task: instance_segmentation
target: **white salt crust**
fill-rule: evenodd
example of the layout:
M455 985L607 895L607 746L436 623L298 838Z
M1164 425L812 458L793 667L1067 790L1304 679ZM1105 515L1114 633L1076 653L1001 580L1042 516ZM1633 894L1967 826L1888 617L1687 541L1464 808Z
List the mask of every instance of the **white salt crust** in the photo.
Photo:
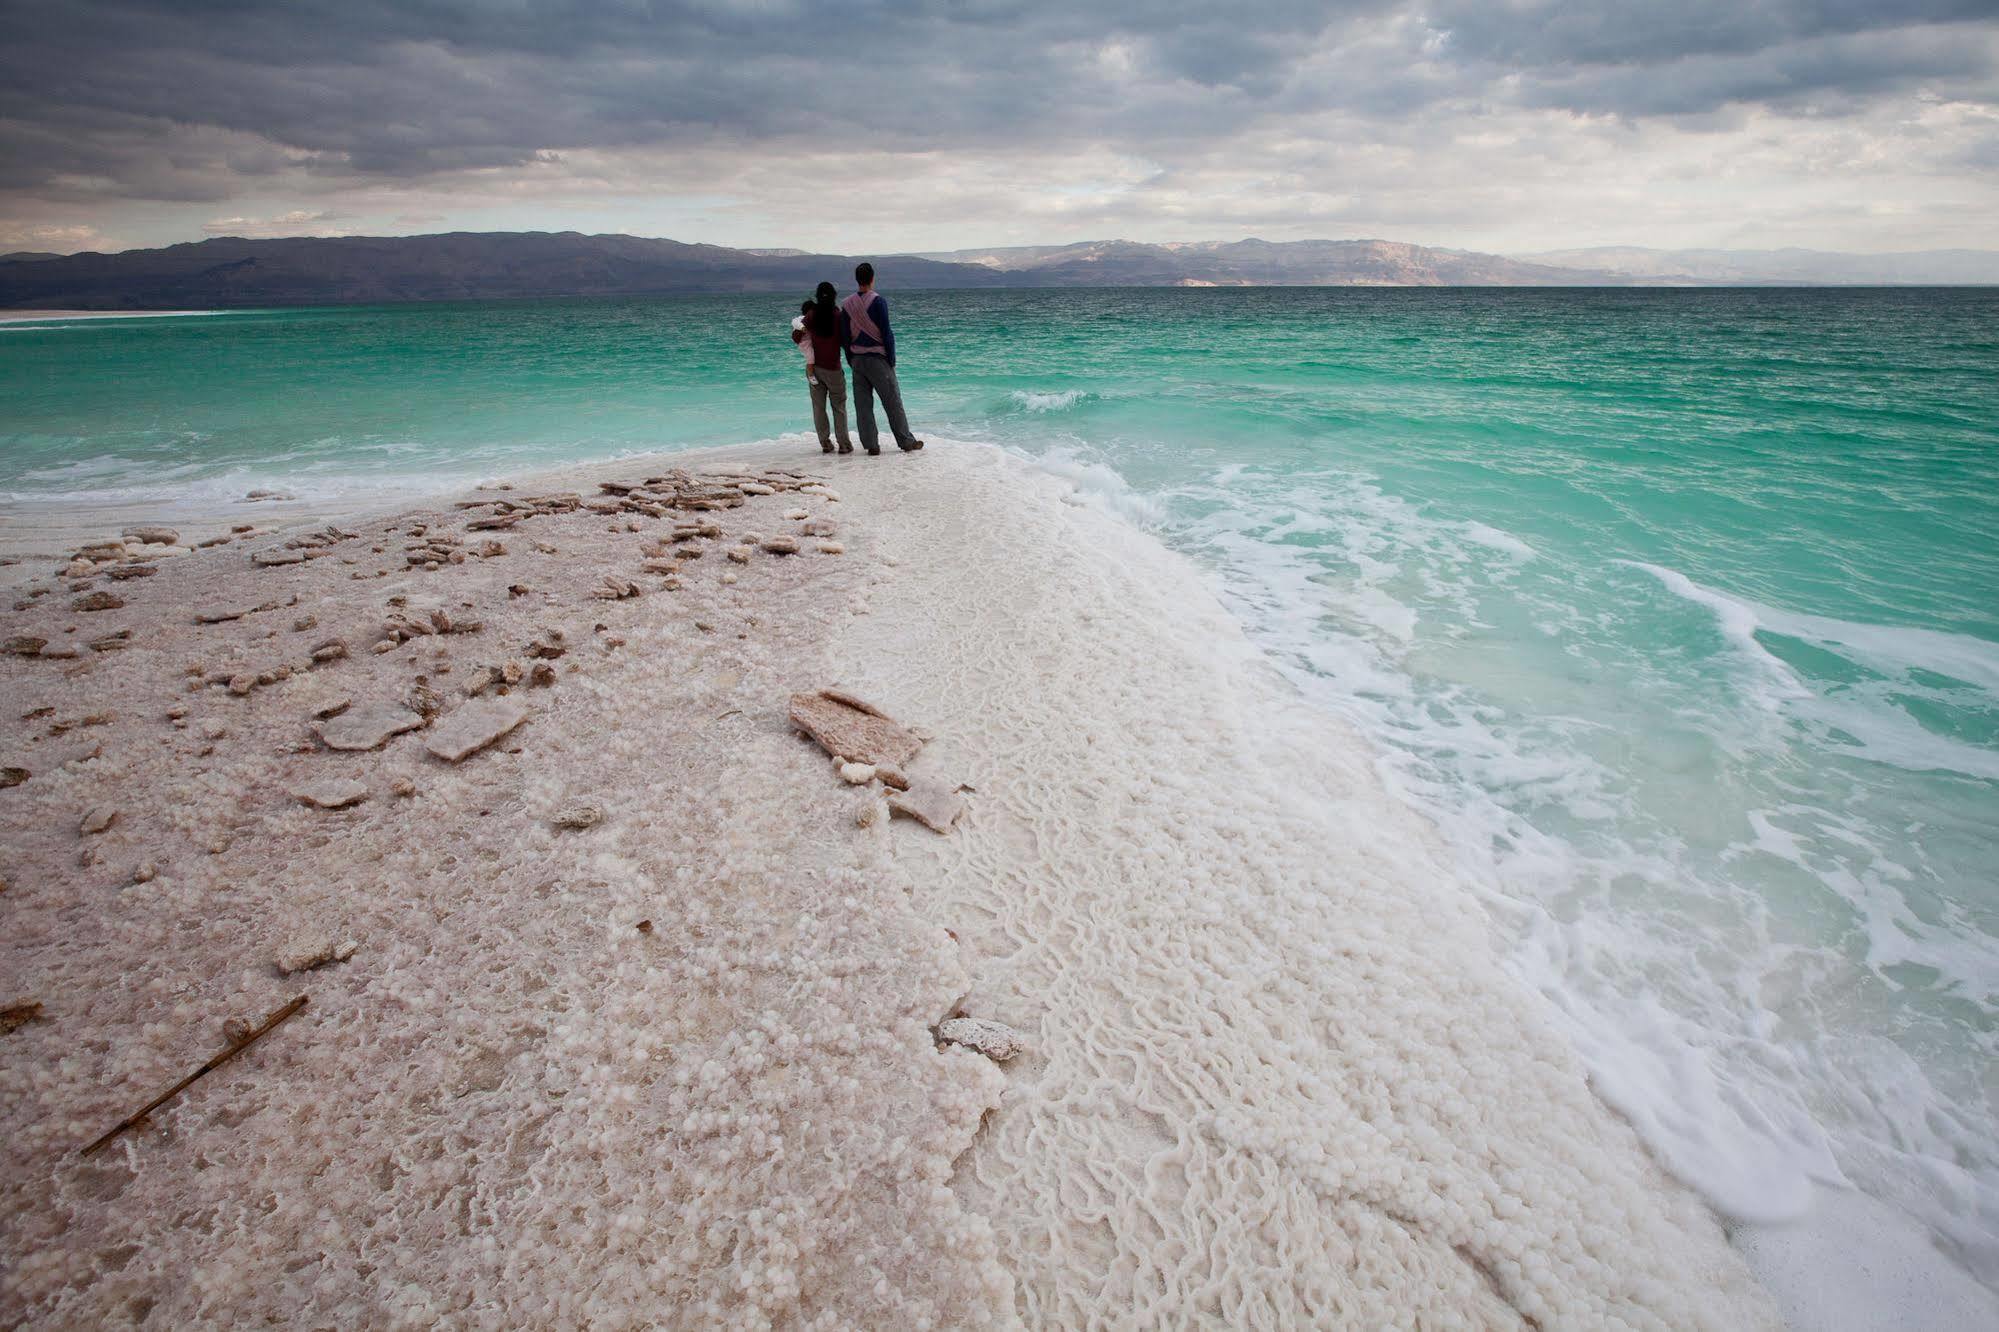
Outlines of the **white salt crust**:
M134 631L131 647L67 662L1 657L0 756L34 774L0 796L0 990L43 1001L46 1016L0 1038L0 1326L677 1327L956 1327L1006 1319L1011 1288L984 1221L965 1211L947 1180L1004 1077L976 1053L937 1049L930 1030L969 984L956 943L917 913L879 835L854 827L850 790L785 719L791 694L830 683L825 623L850 619L868 536L845 558L755 556L725 588L718 557L688 561L669 592L641 553L671 522L580 512L532 519L501 535L509 554L407 571L403 523L360 523L322 559L258 570L241 544L181 556L122 588L125 610L74 615L67 590L6 616L5 635ZM448 712L479 665L516 661L552 627L565 633L553 685L512 688L530 719L456 765L426 754L422 730L355 754L320 749L309 722L340 695L401 701L422 675ZM226 1019L254 1021L301 992L307 1009L89 1162L76 1150L222 1048ZM247 693L188 686L184 668L262 673L338 636L351 654ZM394 594L484 626L373 652ZM307 931L359 944L348 962L282 977L277 961ZM312 809L291 795L305 781L365 782L370 797L347 810ZM779 494L718 515L720 546L797 499ZM198 626L196 608L297 597L298 604ZM577 830L553 821L580 801L602 806L604 822ZM638 598L595 600L606 573L640 582ZM83 838L78 819L97 804L120 811L108 830ZM116 720L48 735L51 726L107 710ZM466 516L429 514L433 535Z
M1593 1098L1578 1060L1498 967L1471 901L1451 880L1426 824L1382 792L1365 743L1304 704L1258 657L1192 567L1140 533L1076 501L1068 486L994 450L935 442L910 464L842 471L842 517L876 543L870 616L846 622L835 660L893 715L922 719L974 794L949 838L899 826L894 844L921 911L963 940L975 980L964 1007L1027 1033L1027 1051L1006 1065L1007 1093L956 1173L956 1189L994 1228L1022 1322L1035 1326L1774 1328L1776 1314L1704 1205L1655 1166L1630 1128Z
M134 629L134 647L68 661L1 658L0 758L35 775L0 795L0 989L43 1000L47 1017L1 1038L0 1324L679 1327L1328 1326L1759 1328L1776 1320L1712 1219L1589 1094L1576 1059L1504 977L1418 820L1381 794L1364 745L1302 705L1259 660L1187 565L996 451L934 444L924 454L827 466L791 447L701 454L702 465L810 467L838 484L807 503L839 520L846 555L686 561L671 592L638 570L659 525L581 513L535 519L504 535L508 556L406 573L399 524L349 522L361 537L305 564L254 571L241 545L183 556L121 589L127 609L76 616L58 594L6 619L6 635ZM424 754L420 731L366 753L286 752L329 698L402 700L420 673L451 707L475 666L517 659L552 626L566 633L554 686L515 689L529 722L456 767ZM789 694L834 684L937 736L912 772L971 786L948 836L880 814L784 722ZM311 1007L90 1163L76 1149L221 1047L224 1019L256 1019L300 991ZM394 593L485 619L481 631L368 652ZM184 666L256 672L338 635L353 654L248 693L184 689ZM1004 1069L929 1032L960 1004L1025 1036ZM358 942L350 962L281 978L273 959L304 930ZM339 812L303 807L288 792L319 778L367 781L371 798ZM721 515L714 551L779 523L782 494ZM192 608L298 592L300 605L196 627ZM644 459L517 490L647 474ZM638 599L592 600L606 573L641 582ZM81 839L77 820L97 804L121 810L109 830ZM48 737L51 724L110 709L117 721ZM603 806L601 825L555 826L579 802Z

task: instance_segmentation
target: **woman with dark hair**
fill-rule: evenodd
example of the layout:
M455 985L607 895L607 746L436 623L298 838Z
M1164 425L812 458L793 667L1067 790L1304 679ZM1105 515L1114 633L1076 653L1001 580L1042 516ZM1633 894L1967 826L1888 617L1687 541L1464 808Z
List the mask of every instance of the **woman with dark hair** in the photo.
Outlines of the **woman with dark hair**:
M793 322L792 337L804 354L815 428L823 453L835 453L834 439L837 434L839 454L853 453L847 425L845 379L842 368L836 290L831 282L819 283L813 299L802 307L801 316ZM832 422L829 430L828 410L830 399Z

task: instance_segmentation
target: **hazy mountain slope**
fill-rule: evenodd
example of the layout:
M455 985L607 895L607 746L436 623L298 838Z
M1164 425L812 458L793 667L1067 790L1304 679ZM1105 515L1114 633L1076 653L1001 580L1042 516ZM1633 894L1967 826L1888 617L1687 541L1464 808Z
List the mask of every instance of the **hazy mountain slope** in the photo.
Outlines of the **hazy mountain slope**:
M925 257L947 262L977 264L1031 277L1049 285L1569 285L1592 282L1626 285L1631 279L1616 275L1579 273L1572 268L1528 263L1502 256L1450 250L1373 239L1276 242L1250 239L1241 241L1150 244L1116 240L1047 247L1009 247L926 253Z
M1639 278L1713 283L1918 284L1999 283L1999 252L1961 249L1874 254L1854 254L1803 249L1749 250L1697 249L1669 250L1634 247L1603 247L1555 251L1518 256L1523 260L1560 267L1608 272Z
M807 292L821 279L848 285L855 259L783 249L748 250L621 235L462 232L424 236L211 240L150 250L53 256L24 253L0 258L0 307L103 309L207 308L744 291ZM1111 240L1061 246L1007 247L879 258L888 286L904 289L1006 286L1343 285L1451 286L1999 282L1999 253L1968 250L1865 256L1796 250L1732 251L1579 250L1518 258L1374 240L1248 241L1156 244Z
M91 309L206 308L569 296L808 290L820 279L849 280L854 259L838 256L760 256L721 247L626 236L587 236L576 233L451 233L426 236L251 240L231 238L114 254L86 253L43 262L0 266L0 306ZM909 258L894 260L895 284L905 287L991 286L1007 280L989 269Z

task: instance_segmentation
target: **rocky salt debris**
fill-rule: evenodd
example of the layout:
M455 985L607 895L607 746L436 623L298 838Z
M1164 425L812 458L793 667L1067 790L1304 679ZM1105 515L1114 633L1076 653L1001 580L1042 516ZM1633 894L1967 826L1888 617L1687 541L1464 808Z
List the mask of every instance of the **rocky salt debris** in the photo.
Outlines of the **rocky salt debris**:
M601 600L619 600L638 597L642 594L642 590L637 583L612 575L607 575L603 577L602 585L592 591L591 596Z
M433 755L450 762L459 762L505 735L527 720L528 709L506 698L478 698L466 701L436 724L426 738L425 747Z
M269 568L301 564L306 561L307 555L303 550L287 549L272 549L255 552L251 557L252 564L260 568Z
M0 767L0 789L9 788L20 785L29 780L32 775L28 768L15 766Z
M379 640L397 645L415 638L476 633L483 630L483 621L465 616L454 617L442 607L426 610L402 611L389 616L380 632Z
M521 682L524 674L522 666L517 662L510 661L497 666L491 665L476 667L462 687L463 693L468 697L476 697L490 688L500 685L512 686Z
M863 785L871 782L876 778L877 769L871 764L851 762L843 762L838 765L839 776L850 785Z
M123 608L127 604L121 597L107 590L98 590L81 597L71 603L71 609L78 612L91 613Z
M790 722L817 742L827 753L859 763L900 765L909 762L923 746L922 738L865 701L836 690L826 689L793 695L789 705Z
M139 526L124 528L120 535L125 542L165 546L173 546L179 544L179 533L174 529L156 526Z
M39 1000L17 999L0 1006L0 1035L11 1034L27 1024L44 1018L44 1006Z
M816 543L815 548L819 553L829 555L844 555L845 548L843 544L837 541L823 540Z
M759 544L760 548L767 553L778 555L792 555L798 553L800 548L797 539L787 536L777 536L764 539Z
M386 703L377 701L350 707L336 715L314 722L313 731L328 748L343 751L364 751L376 749L394 736L420 727L424 723L421 715L398 703Z
M134 563L107 567L102 571L115 582L155 576L158 572L158 566L150 563Z
M1026 1047L1020 1032L992 1020L960 1016L946 1019L934 1029L939 1043L956 1045L973 1050L997 1062L1009 1061Z
M7 638L0 646L0 654L29 657L39 655L48 643L49 639L28 635L20 635Z
M345 962L358 952L359 942L354 940L337 941L334 936L320 932L310 931L297 935L280 949L273 962L280 974L289 975L311 970L333 962Z
M965 811L965 803L951 783L935 777L918 777L911 780L907 790L891 790L887 800L891 813L914 819L938 833L945 833Z
M79 824L79 835L86 836L100 834L108 830L118 819L120 812L117 808L107 805L91 807L82 817Z
M606 820L606 811L602 805L594 802L575 802L564 806L555 813L550 821L558 828L573 830L582 830L597 826Z
M276 609L280 603L271 601L247 605L228 605L212 607L196 612L195 618L196 624L211 625L235 621L252 614Z
M368 798L370 788L362 781L350 779L324 779L297 787L292 793L299 802L319 809L336 810L357 804Z

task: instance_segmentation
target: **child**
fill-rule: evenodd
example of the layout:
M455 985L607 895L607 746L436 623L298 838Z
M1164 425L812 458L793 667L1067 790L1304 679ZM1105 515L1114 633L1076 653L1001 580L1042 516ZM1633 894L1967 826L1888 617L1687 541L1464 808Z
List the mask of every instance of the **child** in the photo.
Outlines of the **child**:
M791 326L792 340L801 347L805 363L806 376L809 382L814 379L815 357L813 341L807 334L807 318L812 314L814 302L809 299L802 303L800 314L793 319Z

